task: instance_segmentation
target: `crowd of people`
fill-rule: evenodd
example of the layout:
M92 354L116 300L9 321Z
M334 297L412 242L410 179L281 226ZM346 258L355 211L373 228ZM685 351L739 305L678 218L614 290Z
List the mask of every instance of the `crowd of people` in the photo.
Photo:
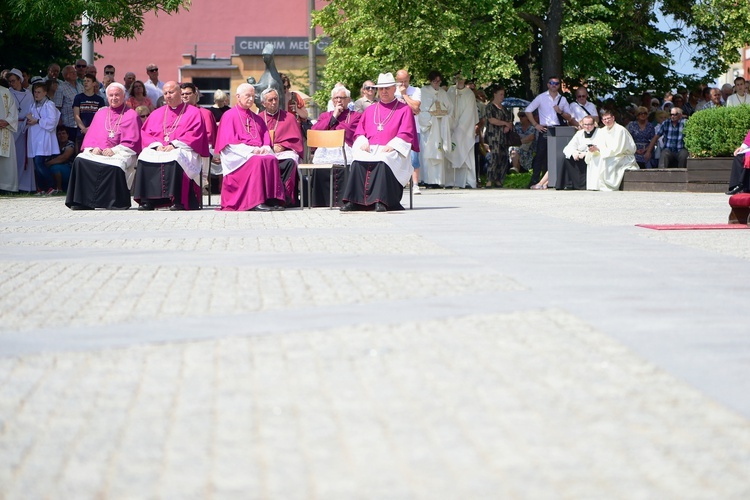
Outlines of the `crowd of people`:
M618 109L611 99L597 105L590 101L589 93L584 85L570 90L574 98L570 103L561 92L562 80L553 76L547 80L547 91L540 94L529 104L517 112L518 122L510 123L511 109L503 105L505 94L503 86L493 84L483 91L475 91L480 120L477 126L477 149L476 164L479 171L486 172L486 187L502 187L507 172L532 171L530 189L548 189L549 177L545 172L548 160L547 139L549 128L568 125L578 130L565 152L565 161L554 187L561 189L617 190L627 169L636 169L686 167L688 155L684 140L684 128L690 116L705 109L748 104L745 78L737 76L733 85L727 84L719 88L707 87L689 92L682 87L677 93L667 92L661 100L647 92L633 98L630 105ZM740 171L733 173L727 195L746 190L747 180ZM517 145L508 145L509 131L515 132ZM745 149L741 146L734 152L742 161Z
M311 123L305 104L282 73L280 88L257 89L258 85L242 84L236 90L236 105L230 109L227 93L216 91L213 108L198 107L200 92L192 83L161 82L157 65L146 66L147 79L139 80L134 72L126 72L121 83L115 80L115 67L107 64L100 82L96 67L81 60L70 66L49 65L46 77L32 77L22 69L4 70L0 78L0 191L67 195L66 204L72 209L129 209L131 192L141 211L167 207L175 211L201 208L202 189L209 189L210 174L219 179L222 210L276 211L300 203L297 166L305 158L305 130L345 130L345 157L353 160L350 168L316 172L311 176L313 205L326 206L330 203L328 186L335 185L333 202L344 210L398 210L404 187L410 183L416 195L421 187L476 188L483 174L485 188L503 187L509 172L532 171L530 189L547 189L547 137L550 127L568 125L579 129L564 151L565 161L553 187L560 189L616 190L626 169L684 167L687 159L683 133L688 116L707 108L747 104L745 80L739 76L731 86L667 94L660 100L646 93L625 110L614 109L610 102L594 105L585 86L570 89L574 99L569 103L562 92L562 80L553 76L546 81L547 90L519 110L507 105L505 87L494 83L481 90L459 73L447 85L439 71L430 72L425 86L413 86L407 69L379 74L377 81L365 80L355 101L343 83L334 85L327 111ZM346 163L339 148L322 148L310 152L313 163ZM745 190L748 181L742 170L733 176L728 193ZM748 143L736 150L742 168Z

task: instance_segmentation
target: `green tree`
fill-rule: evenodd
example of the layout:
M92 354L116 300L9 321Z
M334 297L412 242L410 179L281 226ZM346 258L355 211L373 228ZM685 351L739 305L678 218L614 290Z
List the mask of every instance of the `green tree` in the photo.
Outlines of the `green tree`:
M715 77L737 58L736 48L744 45L750 33L750 6L737 0L535 0L467 0L427 2L385 0L375 3L364 0L331 0L327 6L315 13L313 20L332 39L325 71L325 82L343 81L355 88L366 78L372 78L382 71L408 67L420 84L429 70L438 69L447 74L460 70L482 81L505 81L512 90L524 90L528 98L542 90L543 75L561 74L569 82L586 82L600 95L618 90L636 92L646 89L665 90L690 81L671 69L674 61L668 51L668 43L684 39L686 33L677 29L661 30L658 26L656 10L672 15L696 34L690 41L702 48L697 67L705 69L707 78Z
M98 41L107 36L122 39L134 38L143 28L143 14L150 11L173 13L190 6L190 0L132 0L126 1L84 0L0 0L0 67L25 66L34 74L40 74L52 61L71 61L80 54L81 20L83 12L87 13L90 20L89 37Z

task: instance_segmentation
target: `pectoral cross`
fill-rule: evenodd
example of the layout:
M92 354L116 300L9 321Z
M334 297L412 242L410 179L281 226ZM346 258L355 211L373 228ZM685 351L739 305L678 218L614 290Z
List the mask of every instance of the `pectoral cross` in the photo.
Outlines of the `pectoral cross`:
M383 129L384 129L382 124L378 124L377 129L379 131L383 131Z
M164 140L167 144L168 143L170 142L169 137L169 135L165 135Z
M115 136L114 132L112 130L110 133L109 131L108 137L110 138L114 138Z

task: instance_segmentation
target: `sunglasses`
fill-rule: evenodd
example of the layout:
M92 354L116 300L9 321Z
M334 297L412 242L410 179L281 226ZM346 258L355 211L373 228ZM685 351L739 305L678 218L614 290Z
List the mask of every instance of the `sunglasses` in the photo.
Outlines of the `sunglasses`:
M104 71L105 75L113 75L116 73L113 71Z
M155 72L159 71L158 68L151 68L153 69L148 69L147 72Z
M551 85L556 86L560 85L560 81L550 80L548 83Z
M147 114L138 115L140 116L140 118L144 119L148 118L149 115Z
M82 65L76 64L75 67L78 68L86 68L89 66L87 65Z
M370 91L372 90L376 90L376 87L372 86L368 86L364 87L364 90Z
M581 98L585 98L588 96L584 95L578 95L575 97L579 99Z

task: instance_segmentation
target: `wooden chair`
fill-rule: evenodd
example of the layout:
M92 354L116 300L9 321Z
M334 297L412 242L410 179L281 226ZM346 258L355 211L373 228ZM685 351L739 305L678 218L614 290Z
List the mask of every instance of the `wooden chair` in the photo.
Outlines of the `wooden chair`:
M326 170L330 171L331 177L329 185L330 189L329 198L330 204L329 209L333 209L333 187L334 183L333 172L333 168L348 168L348 165L345 152L345 130L316 130L310 129L307 134L307 145L311 148L332 148L341 147L344 159L344 165L326 164L300 163L298 166L298 171L300 183L300 189L303 189L304 183L303 178L304 172L310 173L315 170ZM312 201L311 196L312 192L311 179L309 179L307 189L307 197L309 208L312 208ZM301 192L301 208L304 209L304 199Z

